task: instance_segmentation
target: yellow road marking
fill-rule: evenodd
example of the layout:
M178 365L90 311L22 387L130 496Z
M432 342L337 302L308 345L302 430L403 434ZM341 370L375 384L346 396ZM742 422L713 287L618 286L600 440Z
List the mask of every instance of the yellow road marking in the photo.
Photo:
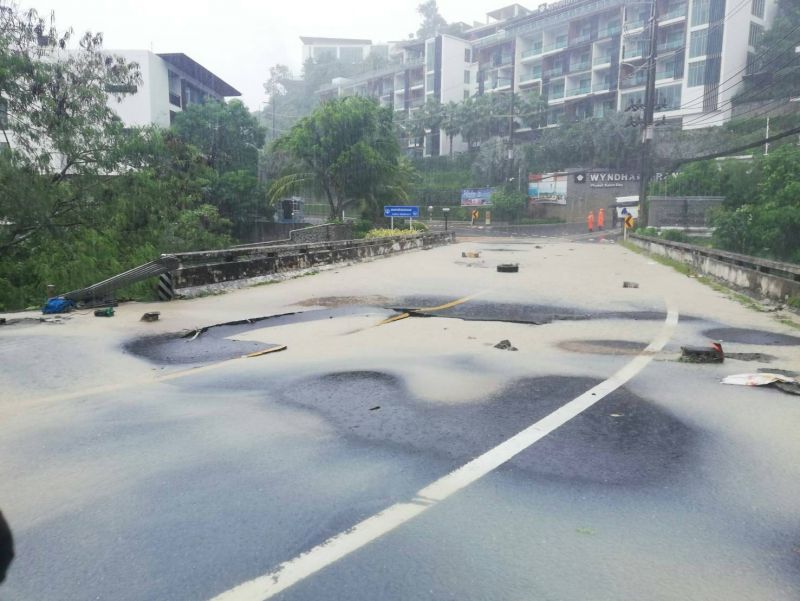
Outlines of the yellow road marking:
M420 312L425 313L449 309L467 302L487 292L486 290L467 296L463 297L439 306L413 309L414 312ZM410 313L404 312L386 319L376 324L378 326L387 324L410 317Z

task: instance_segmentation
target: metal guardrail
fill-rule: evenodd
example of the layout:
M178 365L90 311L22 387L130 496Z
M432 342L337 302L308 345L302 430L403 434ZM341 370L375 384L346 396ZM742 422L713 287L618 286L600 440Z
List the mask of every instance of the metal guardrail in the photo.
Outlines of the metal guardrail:
M66 299L78 302L79 301L104 300L108 298L109 294L114 291L134 283L172 271L178 268L180 264L178 258L172 255L164 255L158 259L132 269L85 288L59 295Z

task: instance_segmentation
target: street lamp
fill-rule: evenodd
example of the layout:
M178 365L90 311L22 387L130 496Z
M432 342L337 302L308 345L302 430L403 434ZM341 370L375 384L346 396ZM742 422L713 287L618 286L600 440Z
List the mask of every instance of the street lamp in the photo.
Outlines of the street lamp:
M442 210L444 214L445 224L445 231L448 231L448 216L450 209L451 208L445 207Z

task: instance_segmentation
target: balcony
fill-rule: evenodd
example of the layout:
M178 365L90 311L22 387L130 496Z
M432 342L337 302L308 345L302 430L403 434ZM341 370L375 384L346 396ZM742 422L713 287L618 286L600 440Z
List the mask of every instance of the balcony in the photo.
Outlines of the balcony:
M558 89L552 90L551 89L548 95L548 99L551 100L561 99L564 98L564 91L563 87Z
M591 89L591 85L585 85L577 87L568 89L566 93L567 97L579 96L580 95L588 94L592 91Z
M543 77L549 78L561 76L566 74L566 69L562 66L554 68L548 69L543 71Z
M169 103L172 105L177 107L181 107L181 99L180 95L169 92Z
M570 41L570 46L576 46L588 43L592 41L592 37L591 33L587 33L573 37Z
M591 69L591 61L583 61L578 63L572 64L570 66L570 72L573 73L584 71L587 71Z
M521 56L523 59L541 55L543 46L541 42L531 46L530 48L522 52Z
M541 68L537 69L534 69L521 72L520 78L520 82L526 82L541 79L542 75Z
M640 29L644 27L648 19L633 19L625 22L626 31L630 31Z
M669 40L662 42L657 45L657 49L659 53L678 49L685 45L685 38L681 37L680 39Z
M414 80L410 81L409 85L411 89L412 89L425 86L424 85L424 80L422 79L418 79L420 80Z
M542 50L542 54L555 51L563 49L567 47L567 39L565 38L560 40L559 40L550 44L543 46Z
M619 25L615 25L605 29L605 30L600 32L598 37L602 38L605 37L611 37L617 35L621 33L621 28Z
M593 63L594 66L605 65L610 64L612 59L611 55L605 55L603 56L598 56L594 58Z
M687 14L687 4L682 4L677 6L669 7L665 13L660 16L660 21L665 21L682 18L685 18Z
M422 107L425 103L425 98L423 97L415 97L410 100L409 104L409 108L417 108Z
M610 81L599 82L595 83L592 87L592 93L603 93L612 91L612 85Z

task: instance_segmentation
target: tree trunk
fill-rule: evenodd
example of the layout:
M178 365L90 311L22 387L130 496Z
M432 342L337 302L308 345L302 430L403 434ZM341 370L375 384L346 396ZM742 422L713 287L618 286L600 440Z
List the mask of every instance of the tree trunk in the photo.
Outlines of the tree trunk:
M452 133L449 137L449 153L451 159L453 155L453 140L454 136Z

